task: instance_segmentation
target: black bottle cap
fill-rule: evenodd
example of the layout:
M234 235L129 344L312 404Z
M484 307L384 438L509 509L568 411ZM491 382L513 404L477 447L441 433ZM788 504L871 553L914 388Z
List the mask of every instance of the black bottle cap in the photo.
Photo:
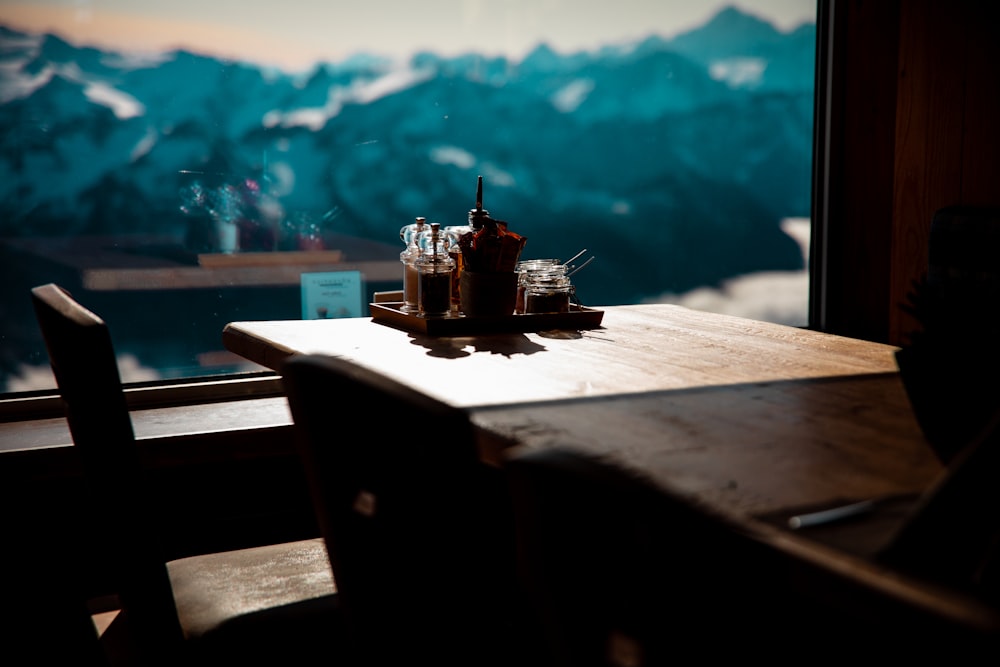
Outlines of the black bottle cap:
M476 207L470 210L468 216L468 220L471 227L475 229L483 227L484 221L490 217L489 212L483 208L483 176L478 176L476 200Z

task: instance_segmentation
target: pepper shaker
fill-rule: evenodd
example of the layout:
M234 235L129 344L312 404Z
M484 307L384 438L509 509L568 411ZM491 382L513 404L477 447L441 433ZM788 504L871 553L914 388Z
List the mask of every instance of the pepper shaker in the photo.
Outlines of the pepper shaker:
M430 236L428 245L417 259L415 264L418 273L417 288L418 314L424 317L447 316L451 310L452 276L455 262L448 254L441 232L439 223L430 223Z

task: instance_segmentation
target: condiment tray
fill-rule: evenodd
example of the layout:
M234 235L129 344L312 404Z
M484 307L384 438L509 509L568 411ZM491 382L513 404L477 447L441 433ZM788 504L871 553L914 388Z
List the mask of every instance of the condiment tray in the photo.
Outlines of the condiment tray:
M601 325L604 311L571 304L569 312L561 313L516 314L493 317L470 317L462 314L439 317L423 317L402 311L403 302L369 303L371 317L378 323L409 331L435 336L457 336L481 334L531 332L554 330L576 330L597 328Z

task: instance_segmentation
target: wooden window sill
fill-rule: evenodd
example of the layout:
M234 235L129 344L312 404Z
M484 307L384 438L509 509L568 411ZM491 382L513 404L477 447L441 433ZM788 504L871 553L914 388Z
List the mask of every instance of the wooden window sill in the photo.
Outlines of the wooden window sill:
M152 468L182 466L272 456L283 457L295 455L291 440L291 418L284 395L132 410L133 427L145 461ZM0 454L4 462L2 476L10 480L12 475L21 480L79 475L79 468L66 420L62 417L45 417L0 422Z

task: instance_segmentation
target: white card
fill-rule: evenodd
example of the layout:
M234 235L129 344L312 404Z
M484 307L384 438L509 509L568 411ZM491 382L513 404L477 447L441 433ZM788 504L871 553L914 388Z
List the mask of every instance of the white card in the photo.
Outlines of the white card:
M363 297L364 285L361 271L339 271L341 272L301 273L301 287L302 319L320 319L361 317L366 314L363 310Z

